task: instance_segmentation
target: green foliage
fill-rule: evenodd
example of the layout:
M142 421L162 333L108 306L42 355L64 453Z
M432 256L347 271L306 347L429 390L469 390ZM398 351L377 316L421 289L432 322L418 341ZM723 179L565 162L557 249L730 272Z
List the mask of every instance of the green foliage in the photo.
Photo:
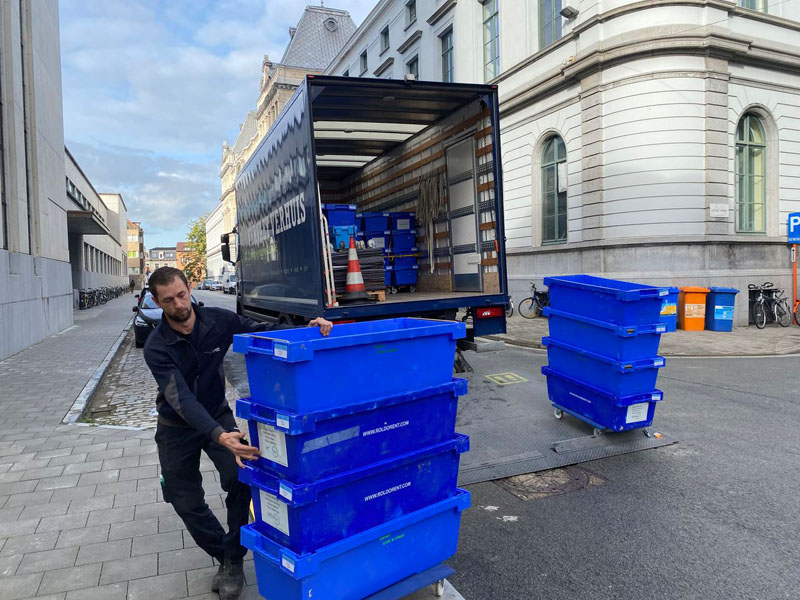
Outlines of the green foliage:
M184 272L190 281L202 281L206 275L206 222L207 214L194 219L190 223L190 227L186 237L187 241L188 255L189 259L184 268Z

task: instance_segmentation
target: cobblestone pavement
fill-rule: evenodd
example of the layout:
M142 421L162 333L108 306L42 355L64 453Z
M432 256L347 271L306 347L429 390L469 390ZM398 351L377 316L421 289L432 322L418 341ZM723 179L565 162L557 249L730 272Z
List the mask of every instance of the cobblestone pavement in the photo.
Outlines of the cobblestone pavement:
M665 356L695 356L699 357L722 356L757 356L793 354L800 353L800 327L793 325L785 329L772 323L762 330L752 327L734 328L733 332L693 331L679 330L662 336L658 353ZM506 335L486 336L491 339L504 341L510 344L534 348L542 348L541 338L548 335L547 318L526 319L515 315L507 321L507 331Z

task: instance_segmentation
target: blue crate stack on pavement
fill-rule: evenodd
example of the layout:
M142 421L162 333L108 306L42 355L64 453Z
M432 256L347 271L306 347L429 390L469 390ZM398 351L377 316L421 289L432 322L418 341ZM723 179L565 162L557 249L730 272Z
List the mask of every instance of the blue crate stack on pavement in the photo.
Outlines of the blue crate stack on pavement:
M544 283L549 288L550 306L544 308L544 315L548 317L549 336L542 340L548 351L548 365L541 369L547 378L549 398L555 408L557 418L566 412L590 424L599 430L622 431L649 426L653 420L656 404L663 399L663 393L655 387L659 369L665 365L664 358L658 355L660 336L667 331L667 325L660 319L663 299L668 293L668 289L584 275L545 278Z
M468 438L454 432L458 398L467 393L467 381L451 377L456 340L465 336L464 324L407 318L335 325L330 336L323 338L316 327L234 336L234 351L245 354L251 396L237 401L237 415L248 422L250 442L259 447L260 457L240 471L240 480L251 486L255 521L241 530L242 544L253 551L259 591L267 597L285 600L314 598L361 599L399 585L409 585L410 578L432 572L456 551L461 512L469 506L469 493L456 487L460 454L468 450Z

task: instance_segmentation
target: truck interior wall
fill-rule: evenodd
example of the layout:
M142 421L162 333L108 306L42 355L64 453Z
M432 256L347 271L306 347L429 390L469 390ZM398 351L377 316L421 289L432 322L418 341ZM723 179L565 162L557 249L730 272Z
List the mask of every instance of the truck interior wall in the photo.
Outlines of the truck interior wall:
M495 293L500 292L495 236L497 227L494 200L492 131L489 108L476 101L419 133L389 153L373 161L356 173L340 181L326 177L324 169L319 170L321 200L325 203L354 204L362 211L400 211L417 212L420 188L430 177L441 177L446 203L432 227L418 223L417 240L420 267L417 289L421 292L454 292L454 269L464 264L466 244L458 245L450 226L459 215L474 214L465 207L457 215L448 210L449 194L465 181L472 180L472 199L478 208L477 232L472 237L473 254L469 258L472 264L479 263L480 287L476 292ZM454 158L448 169L448 154L456 143L461 144L466 140L471 141L470 173L454 172ZM432 253L428 245L428 237L432 237Z

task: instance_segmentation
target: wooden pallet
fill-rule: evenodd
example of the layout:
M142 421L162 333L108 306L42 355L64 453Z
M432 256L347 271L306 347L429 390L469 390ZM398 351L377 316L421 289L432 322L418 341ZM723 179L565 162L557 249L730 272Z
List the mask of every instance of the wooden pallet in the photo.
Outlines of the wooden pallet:
M378 290L376 291L367 291L368 296L372 299L378 302L384 302L386 299L386 294L385 290Z

